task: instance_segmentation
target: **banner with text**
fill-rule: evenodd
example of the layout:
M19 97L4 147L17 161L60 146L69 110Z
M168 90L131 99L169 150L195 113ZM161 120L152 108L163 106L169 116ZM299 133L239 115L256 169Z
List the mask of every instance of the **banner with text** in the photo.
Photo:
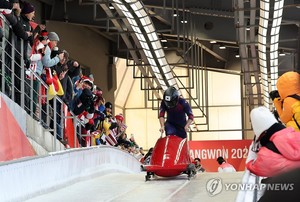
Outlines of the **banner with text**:
M237 171L245 171L245 161L248 155L248 150L252 140L216 140L214 141L189 141L189 146L191 158L193 159L197 157L201 159L201 163L207 172L217 172L219 165L216 159L221 156L229 163L233 165Z

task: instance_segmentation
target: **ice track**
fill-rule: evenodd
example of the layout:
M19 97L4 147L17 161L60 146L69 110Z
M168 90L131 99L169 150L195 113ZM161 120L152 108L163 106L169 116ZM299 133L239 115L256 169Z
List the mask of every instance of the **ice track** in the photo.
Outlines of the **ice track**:
M113 173L101 176L83 180L55 191L29 199L27 202L52 202L56 201L71 202L87 202L114 201L116 202L129 201L133 202L138 201L147 201L156 202L165 201L184 202L188 201L203 202L208 202L212 201L217 202L222 201L231 202L235 201L237 191L229 190L225 190L224 185L222 192L214 196L209 195L206 189L206 183L211 179L216 178L220 178L223 184L228 183L240 183L243 173L244 172L230 173L200 173L194 178L187 180L187 176L183 175L171 178L159 178L145 182L145 172L137 174L117 173Z

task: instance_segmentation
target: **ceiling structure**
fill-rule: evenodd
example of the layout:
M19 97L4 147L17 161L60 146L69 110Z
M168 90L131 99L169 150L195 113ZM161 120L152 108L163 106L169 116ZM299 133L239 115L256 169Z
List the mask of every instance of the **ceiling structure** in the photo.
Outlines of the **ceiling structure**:
M226 62L236 55L230 54L233 50L234 53L238 51L238 44L239 40L236 28L240 26L237 17L237 13L240 9L244 9L245 28L250 21L250 11L255 9L255 23L248 28L254 28L257 36L259 17L259 1L256 1L254 9L250 4L250 0L206 0L202 1L196 0L145 0L140 2L142 2L150 15L157 32L162 38L167 40L163 45L169 49L176 48L180 53L180 41L184 41L183 37L194 37L204 45L208 53L206 62L208 67L226 68ZM113 24L111 20L121 18L118 16L108 16L104 9L110 9L110 5L115 1L112 0L39 0L46 3L45 16L45 20L55 20L88 26L99 31L110 39L116 42L118 41L117 29ZM300 8L300 0L284 0L284 6L282 24L280 31L279 49L289 53L296 54L298 59L299 40ZM224 44L228 50L220 52L219 47ZM244 8L238 8L238 2L242 1ZM209 41L216 41L218 44L210 44ZM121 55L123 53L116 53Z
M163 71L164 65L159 64L158 60L153 63L149 62L149 57L144 51L145 47L135 33L139 32L149 46L151 41L147 36L148 32L140 23L137 15L129 4L133 5L137 2L141 2L143 6L140 10L144 11L150 16L158 38L160 42L160 47L156 49L151 46L149 50L152 54L161 49L164 53L173 52L182 60L173 63L169 63L170 67L181 66L192 70L205 67L214 71L227 71L234 70L240 73L243 77L245 92L243 96L247 98L247 104L251 109L256 105L268 104L269 100L268 93L270 83L278 77L270 77L270 65L278 66L278 76L287 71L300 71L299 63L300 59L300 0L281 0L269 2L269 0L148 0L139 1L130 0L38 0L44 3L44 20L61 21L87 27L112 41L114 45L114 49L111 54L115 56L135 60L135 65L142 71L141 79L145 79L149 85L142 88L151 91L148 99L160 99L161 92L172 78L158 77L157 71L161 75L167 74ZM264 46L266 55L261 57L259 37L263 31L262 20L262 3L268 4L270 10L265 31L267 36ZM199 98L190 98L199 109L201 116L205 116L205 110L198 107L206 105L199 100ZM277 23L280 28L278 43L274 42L272 28ZM277 55L274 64L269 62L272 57L270 46L275 46ZM278 20L278 12L276 3L283 4L282 20ZM132 19L128 21L128 16L124 10L131 10ZM232 69L233 61L238 61L238 69ZM265 70L263 70L261 63L263 57L265 61ZM132 24L138 24L141 30L136 30ZM178 84L180 89L186 87ZM188 73L187 77L192 77Z

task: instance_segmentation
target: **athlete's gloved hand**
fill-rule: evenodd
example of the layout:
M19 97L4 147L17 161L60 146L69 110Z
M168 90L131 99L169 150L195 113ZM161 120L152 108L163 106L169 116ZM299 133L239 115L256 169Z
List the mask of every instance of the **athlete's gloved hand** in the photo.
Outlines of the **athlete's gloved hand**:
M185 126L184 128L187 133L189 130L189 126Z
M160 128L159 131L162 135L165 131L165 127L164 126Z

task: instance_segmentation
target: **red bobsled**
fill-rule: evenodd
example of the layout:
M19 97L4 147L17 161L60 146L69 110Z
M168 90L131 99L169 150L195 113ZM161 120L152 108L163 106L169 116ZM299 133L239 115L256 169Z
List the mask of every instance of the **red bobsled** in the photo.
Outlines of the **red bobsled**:
M151 177L155 175L163 177L170 177L177 176L184 173L188 175L188 179L196 174L195 165L191 161L188 148L187 139L183 139L179 137L174 135L170 135L163 138L158 139L154 148L151 158L150 165L142 165L142 169L148 173L145 178L147 182Z

